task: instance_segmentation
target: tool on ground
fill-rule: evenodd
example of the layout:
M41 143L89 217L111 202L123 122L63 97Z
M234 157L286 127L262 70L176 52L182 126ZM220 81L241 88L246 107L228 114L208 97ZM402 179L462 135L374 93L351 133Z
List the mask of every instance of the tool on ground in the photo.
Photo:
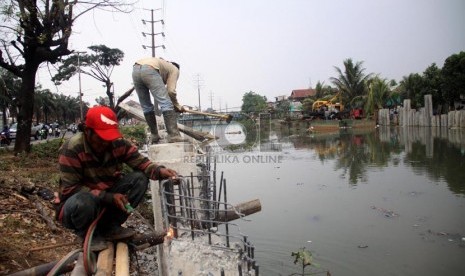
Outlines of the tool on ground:
M224 120L229 124L233 118L234 117L230 114L220 114L208 113L194 110L184 109L185 112L195 114L207 116L216 117Z

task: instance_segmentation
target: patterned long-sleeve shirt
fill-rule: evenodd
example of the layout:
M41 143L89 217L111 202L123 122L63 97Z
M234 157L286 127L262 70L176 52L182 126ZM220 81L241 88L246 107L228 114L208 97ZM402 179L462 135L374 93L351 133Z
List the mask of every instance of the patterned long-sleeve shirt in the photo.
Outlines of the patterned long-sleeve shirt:
M139 153L138 149L128 141L124 139L118 139L112 142L112 150L99 158L94 155L83 133L79 133L65 142L61 148L59 154L60 184L60 201L63 202L71 196L82 189L87 189L93 194L97 196L103 196L102 192L109 188L121 177L124 163L135 170L142 171L149 178L155 180L155 170L158 165Z

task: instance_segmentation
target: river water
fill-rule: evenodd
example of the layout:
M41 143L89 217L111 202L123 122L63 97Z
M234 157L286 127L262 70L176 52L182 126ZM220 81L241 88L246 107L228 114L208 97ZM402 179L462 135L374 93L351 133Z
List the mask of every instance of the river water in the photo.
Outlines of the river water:
M364 131L347 130L332 134L307 133L304 126L297 130L278 124L272 125L265 131L254 134L252 146L245 149L240 146L241 141L245 143L250 133L240 131L242 126L218 126L223 130L210 130L221 138L217 146L224 151L217 154L217 171L222 172L227 180L228 198L230 202L237 203L259 198L262 205L262 211L247 217L248 221L239 222L242 231L256 247L255 258L260 268L260 275L289 275L303 272L301 263L294 264L293 252L304 250L311 252L314 265L305 267L305 273L328 272L334 275L465 275L465 131L430 128L381 128Z

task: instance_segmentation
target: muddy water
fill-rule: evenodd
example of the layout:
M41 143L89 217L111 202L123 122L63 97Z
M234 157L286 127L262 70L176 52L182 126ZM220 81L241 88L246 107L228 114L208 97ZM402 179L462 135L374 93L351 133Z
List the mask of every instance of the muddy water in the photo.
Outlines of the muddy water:
M248 217L252 222L240 222L241 229L256 246L255 257L259 266L261 275L286 275L302 272L302 266L295 263L291 253L304 248L312 253L314 262L319 267L306 267L305 272L329 271L334 275L465 275L465 131L442 130L429 128L389 129L379 129L356 133L349 131L329 135L312 134L274 126L254 138L253 146L242 150L237 146L226 148L224 143L218 146L223 150L218 156L217 171L223 171L228 184L228 199L232 202L241 202L259 197L263 211ZM229 145L234 144L234 134L226 139Z

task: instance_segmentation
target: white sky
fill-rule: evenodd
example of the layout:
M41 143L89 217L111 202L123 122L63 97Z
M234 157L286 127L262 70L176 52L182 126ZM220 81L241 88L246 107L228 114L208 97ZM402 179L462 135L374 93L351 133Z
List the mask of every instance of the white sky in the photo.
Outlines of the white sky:
M243 93L252 91L265 96L271 101L278 95L290 95L292 90L314 87L318 81L330 84L329 78L337 76L334 66L342 68L344 59L351 58L355 61L363 61L367 73L380 74L383 78L399 80L411 73L422 73L432 62L442 67L445 59L451 55L465 50L465 0L309 0L196 0L140 0L131 14L115 14L95 12L78 19L72 36L71 49L86 51L88 46L101 44L122 50L125 54L122 65L116 68L112 76L117 96L132 87L132 66L137 59L151 55L151 48L143 49L142 45L151 46L151 37L142 37L142 32L151 33L151 24L142 25L142 19L151 20L151 9L163 8L154 12L155 20L164 19L165 26L155 22L155 33L163 31L166 37L156 36L156 45L166 45L166 50L156 47L156 55L177 62L182 66L177 90L180 103L198 107L197 79L199 75L202 110L213 104L213 109L241 107ZM77 77L57 87L50 84L48 73L42 70L37 79L44 87L56 92L74 96L79 95ZM102 84L85 75L81 75L84 100L94 105L96 96L106 96ZM135 91L130 99L137 100Z

